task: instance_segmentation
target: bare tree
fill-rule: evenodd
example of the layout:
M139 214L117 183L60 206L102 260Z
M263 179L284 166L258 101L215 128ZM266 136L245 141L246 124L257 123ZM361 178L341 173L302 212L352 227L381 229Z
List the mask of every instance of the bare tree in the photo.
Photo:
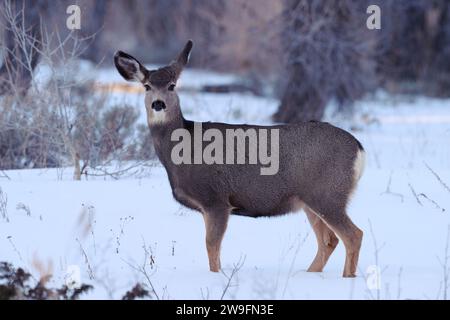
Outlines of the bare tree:
M0 26L4 34L4 41L2 46L3 56L3 63L0 69L0 95L9 94L23 94L29 87L34 69L39 61L40 31L40 16L46 12L48 5L47 1L43 0L31 1L19 0L17 1L5 0L0 7L0 14L3 18Z
M382 81L381 85L391 91L440 96L448 96L450 91L450 65L448 57L450 50L450 3L445 0L436 0L432 1L422 0L397 1L393 0L382 1L383 19L383 26L377 37L377 56L378 72Z
M336 100L341 107L347 106L353 101L361 96L375 85L372 81L375 77L375 65L371 59L372 48L374 44L371 37L367 34L365 26L365 1L336 0L326 1L286 0L285 4L283 40L286 53L286 68L280 77L284 85L279 111L274 116L275 120L281 122L295 122L309 120L319 120L323 117L326 104L331 100Z

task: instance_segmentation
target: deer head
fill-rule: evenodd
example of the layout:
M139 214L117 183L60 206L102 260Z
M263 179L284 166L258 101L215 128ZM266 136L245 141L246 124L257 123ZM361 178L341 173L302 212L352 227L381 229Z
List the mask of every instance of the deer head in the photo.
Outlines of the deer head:
M135 82L140 82L144 87L146 91L145 96L145 104L147 112L147 119L150 126L176 120L181 118L181 112L179 104L179 98L175 90L177 81L183 69L188 61L191 50L193 46L193 42L189 39L184 48L175 60L167 66L154 70L149 70L142 65L139 61L127 53L120 51L116 52L114 59L115 66L125 80Z

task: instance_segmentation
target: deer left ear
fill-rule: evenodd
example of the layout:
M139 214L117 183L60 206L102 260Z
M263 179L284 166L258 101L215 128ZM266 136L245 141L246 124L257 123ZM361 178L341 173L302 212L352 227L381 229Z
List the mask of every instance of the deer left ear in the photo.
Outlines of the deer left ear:
M135 81L139 82L144 83L148 75L149 71L136 59L130 55L121 51L117 51L114 56L114 62L117 69L124 79L130 81Z
M170 65L174 70L176 74L177 79L188 62L193 45L193 41L192 40L188 40L188 41L181 52L178 56L176 60Z
M189 39L182 51L179 55L177 59L177 63L181 65L183 67L188 63L191 51L193 47L193 41Z

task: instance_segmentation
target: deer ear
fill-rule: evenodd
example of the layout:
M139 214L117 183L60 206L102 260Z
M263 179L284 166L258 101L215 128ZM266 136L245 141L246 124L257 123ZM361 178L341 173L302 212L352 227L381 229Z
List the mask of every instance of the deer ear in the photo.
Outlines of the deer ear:
M178 78L186 64L188 63L191 51L193 46L193 42L192 40L188 40L188 41L179 55L175 61L171 63L170 67L171 66L175 72L176 76L176 78Z
M183 67L188 63L191 51L193 46L193 41L189 39L182 51L179 55L177 59L177 63Z
M130 55L126 53L121 51L117 51L114 56L114 62L117 69L124 79L128 81L135 81L143 83L148 76L148 70L136 59Z

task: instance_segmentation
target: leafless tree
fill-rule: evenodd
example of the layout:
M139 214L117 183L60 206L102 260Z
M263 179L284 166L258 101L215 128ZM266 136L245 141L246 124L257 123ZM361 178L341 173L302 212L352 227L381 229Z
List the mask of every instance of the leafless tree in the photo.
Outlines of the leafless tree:
M31 1L19 0L15 1L5 0L0 7L0 13L1 19L0 30L3 30L3 36L4 40L0 49L3 51L3 62L0 71L0 96L6 94L24 94L30 85L33 72L39 60L40 32L40 17L47 9L47 1L43 0Z
M336 0L326 1L286 0L285 4L283 40L286 53L286 68L280 77L284 84L280 108L273 118L278 122L295 122L309 120L320 120L323 116L326 104L334 99L338 102L340 106L344 106L362 96L370 88L374 85L371 80L375 78L375 66L370 58L372 48L374 44L365 27L365 1Z
M377 42L376 59L382 86L391 91L440 96L448 96L450 85L450 65L448 57L450 50L450 3L445 0L436 0L432 1L422 0L399 1L391 0L381 1L382 11L382 29L377 36Z

